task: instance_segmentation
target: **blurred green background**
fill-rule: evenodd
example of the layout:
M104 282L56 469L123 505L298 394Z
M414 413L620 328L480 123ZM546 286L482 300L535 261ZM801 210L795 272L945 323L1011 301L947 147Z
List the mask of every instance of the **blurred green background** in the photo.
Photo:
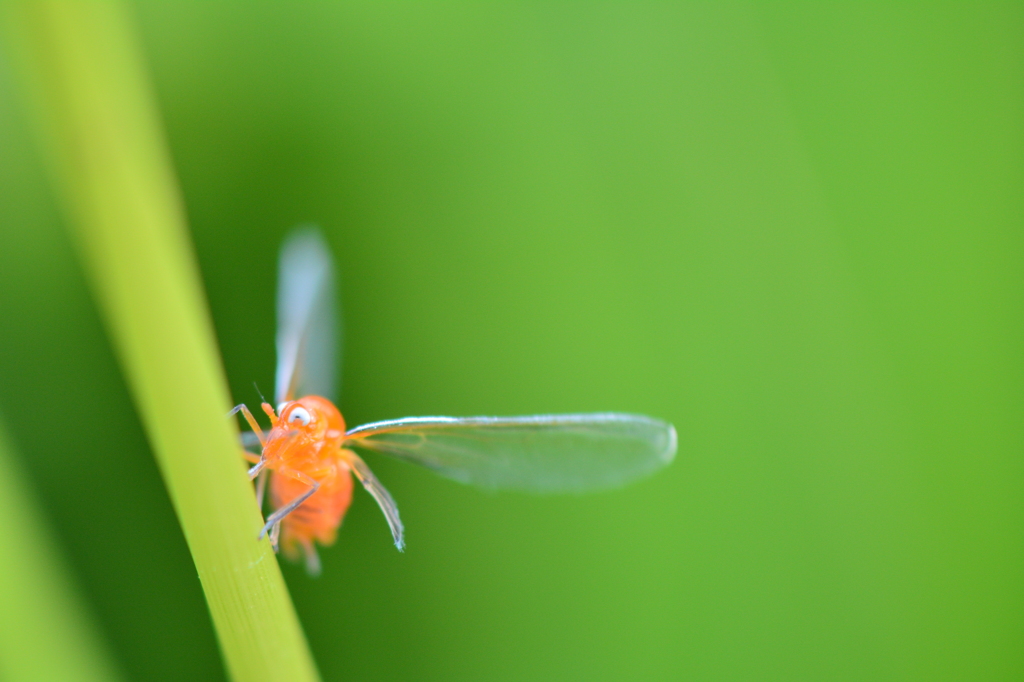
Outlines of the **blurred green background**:
M1019 679L1024 673L1024 13L1021 3L905 6L561 4L314 5L142 3L135 7L180 180L233 396L252 405L272 385L274 268L280 238L296 222L320 223L339 258L345 325L342 410L350 423L421 414L511 414L604 410L648 413L676 424L680 455L669 469L628 489L578 498L480 493L401 463L374 458L370 463L398 500L407 526L408 553L395 553L383 518L368 496L359 492L336 545L323 551L324 576L311 580L295 565L284 570L324 679ZM141 680L224 679L195 571L65 230L5 61L0 72L0 410L89 604L128 677Z

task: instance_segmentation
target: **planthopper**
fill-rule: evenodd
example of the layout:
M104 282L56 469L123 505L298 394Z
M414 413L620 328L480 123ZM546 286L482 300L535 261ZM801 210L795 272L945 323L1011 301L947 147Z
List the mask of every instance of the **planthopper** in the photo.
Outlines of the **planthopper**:
M409 417L371 423L349 429L334 402L336 357L338 353L333 260L320 231L306 227L290 233L280 252L277 309L275 407L265 402L260 405L272 424L265 432L243 403L229 413L242 414L253 431L243 434L243 445L259 452L245 452L261 506L268 479L272 511L258 537L268 534L276 552L279 548L292 560L302 551L309 574L319 574L320 564L314 544L331 545L351 501L354 476L373 497L385 515L397 549L404 550L404 532L396 503L355 450L382 453L429 468L442 476L479 487L547 493L580 492L616 487L660 469L674 459L677 437L672 425L647 416L618 413L567 414L508 417Z

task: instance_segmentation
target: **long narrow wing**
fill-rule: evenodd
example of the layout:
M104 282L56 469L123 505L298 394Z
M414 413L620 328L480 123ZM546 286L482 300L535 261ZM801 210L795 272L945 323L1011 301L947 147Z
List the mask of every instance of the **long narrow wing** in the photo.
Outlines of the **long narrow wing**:
M277 403L306 395L320 395L334 401L336 368L338 325L335 307L333 263L328 246L316 227L303 227L295 230L285 240L280 253L277 301L277 346L278 362L276 376L275 399Z
M646 416L610 413L516 417L417 417L372 423L350 430L346 435L346 446L373 450L423 465L448 478L492 489L513 489L544 493L577 492L615 487L659 469L672 461L676 450L676 433L672 425Z

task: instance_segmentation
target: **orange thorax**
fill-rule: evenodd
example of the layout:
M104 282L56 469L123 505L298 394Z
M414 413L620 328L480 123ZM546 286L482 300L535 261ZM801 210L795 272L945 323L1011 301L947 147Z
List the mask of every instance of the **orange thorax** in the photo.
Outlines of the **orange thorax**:
M301 470L322 466L337 455L344 439L345 423L340 411L327 399L317 396L307 396L298 400L282 404L278 415L268 403L263 403L262 408L272 420L272 427L268 435L263 454L268 469L275 469L281 466Z

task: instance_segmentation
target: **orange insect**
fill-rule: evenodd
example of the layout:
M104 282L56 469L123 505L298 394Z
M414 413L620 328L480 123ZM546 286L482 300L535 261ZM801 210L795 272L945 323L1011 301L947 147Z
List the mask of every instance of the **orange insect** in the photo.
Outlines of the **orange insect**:
M301 548L309 574L321 571L314 543L331 545L351 501L354 475L379 504L389 524L397 549L404 549L404 530L395 502L353 448L380 452L422 465L455 480L494 489L513 489L544 493L577 492L614 487L669 464L676 452L676 432L670 424L642 415L608 413L506 417L416 417L377 422L347 430L342 415L327 396L333 396L337 347L332 259L318 230L307 228L294 232L283 244L279 266L276 394L277 409L265 402L261 406L271 421L271 430L265 434L245 404L236 406L230 414L241 412L253 431L242 435L245 446L260 446L260 454L247 453L250 478L257 478L257 498L262 502L268 472L273 510L258 537L269 533L272 544L294 560Z

